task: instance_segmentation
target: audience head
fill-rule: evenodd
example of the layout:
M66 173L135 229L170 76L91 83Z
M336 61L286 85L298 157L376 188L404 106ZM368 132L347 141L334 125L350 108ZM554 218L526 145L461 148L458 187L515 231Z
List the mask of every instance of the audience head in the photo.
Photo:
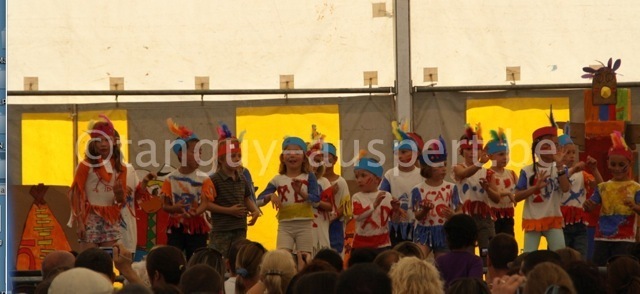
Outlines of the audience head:
M285 293L290 281L296 273L296 264L291 253L285 250L280 249L278 250L270 251L264 254L260 268L260 279L264 284L267 292L271 294L280 294Z
M56 250L46 255L42 262L41 266L41 270L43 279L46 279L55 268L62 267L73 268L75 264L75 256L71 252L62 250Z
M340 273L343 269L344 264L343 260L341 256L338 252L333 249L328 248L324 248L317 252L313 259L316 260L323 260L327 262L333 266Z
M187 269L198 264L207 264L215 270L223 277L226 272L225 263L223 257L221 253L215 249L207 247L203 247L196 250L193 254L189 260L187 264Z
M563 294L577 294L571 279L567 273L563 269L557 262L542 262L538 264L532 269L531 269L527 275L527 281L524 288L524 294L554 293Z
M243 293L256 283L259 271L259 269L263 256L266 252L266 250L259 242L251 242L246 244L239 249L236 259L236 293Z
M509 263L513 262L517 258L518 254L518 246L517 242L514 237L508 234L503 233L499 233L490 240L488 250L488 265L496 269L505 270L505 271L509 269Z
M615 256L609 259L607 266L607 282L613 293L640 293L640 265L635 257L631 256L624 255L620 256Z
M153 287L154 285L164 283L178 286L182 274L185 270L186 262L184 255L178 248L171 246L161 246L150 251L146 258L146 267L148 276Z
M477 225L471 216L464 214L455 214L450 219L445 222L444 227L447 242L449 249L463 249L463 248L475 246L478 236Z
M372 263L379 252L375 249L371 248L354 248L351 253L350 257L348 261L348 267L350 267L358 263Z
M549 262L554 263L560 266L561 264L561 260L559 254L553 251L547 250L539 250L533 251L528 253L524 258L520 269L522 274L526 276L535 266L541 263L545 262Z
M403 255L394 249L395 250L387 250L377 255L373 262L375 264L381 268L381 269L387 273L389 272L392 266L400 260L403 256Z
M460 278L453 281L450 285L446 292L448 294L464 294L468 293L481 294L491 294L490 290L485 282L477 278Z
M296 294L318 294L333 293L339 276L336 271L322 271L310 273L300 277L295 286L293 293Z
M598 267L592 264L589 264L583 261L579 261L568 264L565 269L565 270L571 278L577 293L586 294L594 293L592 294L606 293L607 291L604 275L600 273Z
M122 287L117 293L118 294L154 294L150 288L145 286L146 285L138 284L127 284Z
M509 267L507 274L508 275L522 274L521 270L522 266L522 264L525 258L529 253L530 252L524 252L517 256L513 261L508 263L508 269Z
M223 278L217 270L210 266L204 263L200 264L197 264L190 267L184 272L180 280L179 287L184 294L195 293L221 293L223 286Z
M60 266L50 270L49 269L47 276L42 278L44 279L41 282L37 284L34 294L44 294L48 293L48 290L54 278L59 274L63 272L72 268L73 267L65 266ZM14 287L14 292L16 292L17 293L15 288Z
M394 246L393 249L401 254L406 257L414 256L419 258L420 259L424 259L426 258L422 250L416 243L409 241L403 241Z
M228 270L232 275L236 275L236 261L238 253L241 247L247 244L251 243L251 241L247 239L241 239L232 243L227 253L228 255L225 260L226 266Z
M351 266L340 274L336 287L336 294L388 294L392 293L392 285L390 277L383 271L372 263L358 263Z
M566 269L566 267L570 264L574 262L581 261L582 257L581 253L574 249L569 247L564 247L566 248L559 249L555 251L560 257L560 259L562 267Z
M391 268L389 275L392 281L393 289L393 294L428 293L444 293L444 284L440 277L440 274L435 266L425 260L420 259L416 257L404 257L394 265Z
M77 293L81 288L83 293L96 294L112 294L114 289L111 281L102 274L90 269L83 267L76 267L60 273L53 279L47 293L53 294L57 294L61 293L65 294L70 293Z
M109 279L113 282L115 281L115 274L113 270L114 267L112 257L105 251L101 249L97 248L88 248L80 253L76 258L75 263L75 267L81 267L86 268L105 275Z

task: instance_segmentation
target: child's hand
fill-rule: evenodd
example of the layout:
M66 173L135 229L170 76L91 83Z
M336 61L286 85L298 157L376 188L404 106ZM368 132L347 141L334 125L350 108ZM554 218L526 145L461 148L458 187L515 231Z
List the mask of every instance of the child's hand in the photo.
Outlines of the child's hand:
M259 210L256 210L250 213L251 218L249 222L248 221L248 226L252 226L256 223L258 218L259 218L261 214Z
M113 190L115 198L116 203L123 203L125 199L125 196L124 191L122 185L118 182L116 182L113 187Z
M442 215L445 219L449 220L448 219L455 214L455 212L449 207L444 207L446 208L442 209Z
M391 201L391 205L393 210L399 210L400 208L400 201L397 199L392 199Z
M281 200L279 196L275 194L270 194L271 196L272 207L278 211L281 205Z
M484 150L480 150L480 155L479 162L483 165L489 161L490 159L486 151Z
M247 214L246 207L240 204L237 204L230 207L229 208L230 215L234 216L238 218L246 218Z
M297 179L292 179L292 183L291 184L293 189L297 194L301 194L302 182L301 180Z
M516 203L515 198L515 194L507 192L503 192L502 194L501 192L501 197L508 197L510 200L514 205L514 207Z
M479 181L479 183L484 190L487 191L489 187L488 182L486 178L480 178Z
M592 172L596 170L597 170L597 160L594 158L590 156L587 156L586 163L587 168Z
M581 161L577 163L571 168L571 170L570 174L572 174L580 172L584 170L586 166L586 163Z
M541 189L547 186L547 182L546 180L550 177L547 171L539 171L536 176L536 187L537 189Z
M553 156L555 162L557 167L561 167L563 162L564 156L566 155L567 151L567 149L563 146L558 146L557 149L556 153Z
M374 205L374 209L378 207L384 199L386 196L386 192L381 192L383 191L379 192L373 205Z
M426 199L425 198L422 202L421 200L421 208L424 210L428 211L434 208L434 204Z
M270 202L273 194L268 194L264 196L263 198L263 202L264 204L262 205L265 205Z
M593 210L597 205L595 202L589 199L583 203L583 209L587 212L589 212Z

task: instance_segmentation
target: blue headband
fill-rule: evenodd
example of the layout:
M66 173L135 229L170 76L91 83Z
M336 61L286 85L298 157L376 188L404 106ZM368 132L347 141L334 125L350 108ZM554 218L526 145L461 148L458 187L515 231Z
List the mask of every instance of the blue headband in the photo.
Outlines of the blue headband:
M194 133L189 136L190 137L184 138L179 137L175 139L175 140L172 147L173 152L177 155L180 151L181 152L183 144L186 148L187 142L195 140L198 141L199 139L195 133Z
M295 145L300 147L303 152L306 152L307 150L307 144L301 138L297 137L286 137L282 144L282 148L283 152L285 150L287 146L291 145Z
M329 143L323 143L322 148L323 152L327 152L327 153L337 157L337 150L335 146L333 144Z
M443 136L439 136L439 140L437 141L441 144L432 143L422 154L419 159L422 164L426 164L446 162L447 158L446 143L442 137ZM427 160L425 160L428 159L428 163Z
M380 165L381 164L373 159L364 157L360 159L357 163L354 168L354 171L359 170L364 170L369 172L380 178L382 177L383 173L383 167Z
M496 140L492 140L487 143L485 147L487 151L487 154L491 155L494 154L508 151L508 146L507 142L503 142Z

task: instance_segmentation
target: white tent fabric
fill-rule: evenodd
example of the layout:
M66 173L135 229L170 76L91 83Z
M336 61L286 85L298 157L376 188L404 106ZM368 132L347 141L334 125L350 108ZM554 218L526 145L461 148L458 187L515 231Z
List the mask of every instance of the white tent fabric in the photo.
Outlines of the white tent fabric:
M210 89L278 89L280 75L294 74L294 88L364 88L363 71L378 71L378 86L394 86L393 1L382 1L385 10L375 17L374 0L341 1L337 0L221 1L198 0L181 3L165 0L88 2L83 1L23 0L8 4L8 90L24 90L23 77L39 77L39 90L109 90L109 77L125 77L125 90L194 89L194 76L210 76ZM632 0L613 1L528 1L432 0L411 2L412 77L414 85L427 85L423 80L423 67L439 67L439 86L506 84L505 66L521 66L522 84L589 82L580 78L582 67L610 57L623 59L618 81L640 81L639 41L633 37L640 29L640 3ZM113 102L114 97L11 97L9 103L19 104ZM157 98L164 101L200 100L194 96ZM148 97L120 97L127 101L149 101ZM247 99L247 96L223 98L229 100Z

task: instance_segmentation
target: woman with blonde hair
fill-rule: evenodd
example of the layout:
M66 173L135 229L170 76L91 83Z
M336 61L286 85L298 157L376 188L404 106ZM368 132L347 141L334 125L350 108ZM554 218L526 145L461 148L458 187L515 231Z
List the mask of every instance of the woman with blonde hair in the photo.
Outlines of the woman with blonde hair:
M544 262L535 266L527 275L527 281L524 288L524 294L554 293L565 294L575 294L577 293L570 277L562 267L552 262Z
M393 294L414 293L425 293L444 294L444 284L437 269L430 263L415 257L404 257L391 267L389 274L392 281Z

